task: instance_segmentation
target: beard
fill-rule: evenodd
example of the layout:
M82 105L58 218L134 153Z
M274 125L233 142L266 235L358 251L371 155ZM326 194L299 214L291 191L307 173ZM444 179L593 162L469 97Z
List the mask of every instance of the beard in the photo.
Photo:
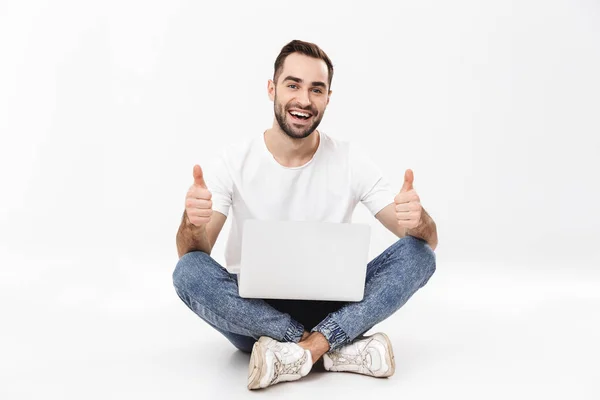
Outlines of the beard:
M277 101L277 94L275 94L274 101L274 111L277 122L286 135L293 139L302 139L311 135L317 128L321 121L323 114L317 114L317 110L311 106L307 108L303 108L297 105L292 104L287 107ZM313 123L307 126L301 127L297 127L292 123L288 123L289 108L293 108L310 112L313 116Z

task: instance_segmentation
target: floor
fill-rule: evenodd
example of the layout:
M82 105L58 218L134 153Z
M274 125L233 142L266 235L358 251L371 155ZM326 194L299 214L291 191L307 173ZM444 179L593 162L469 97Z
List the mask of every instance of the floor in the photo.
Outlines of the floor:
M591 267L558 266L543 268L512 265L468 263L438 263L438 269L428 285L415 294L403 308L370 332L384 331L391 337L398 369L392 378L379 379L347 373L334 373L318 370L297 382L283 383L258 392L247 391L246 384L249 355L239 352L225 339L188 310L172 290L170 275L173 267L158 260L109 259L102 255L90 261L73 258L37 259L4 255L1 264L13 266L0 271L0 313L2 320L0 347L0 399L98 399L249 398L258 394L265 398L301 399L317 395L329 396L340 395L359 399L379 395L411 400L450 398L473 399L600 399L600 271Z

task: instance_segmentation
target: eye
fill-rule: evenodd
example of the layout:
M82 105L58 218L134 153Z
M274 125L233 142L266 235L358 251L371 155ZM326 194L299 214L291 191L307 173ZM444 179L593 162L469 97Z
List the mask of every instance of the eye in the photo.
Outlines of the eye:
M314 89L315 92L319 93L323 93L321 89Z
M291 84L287 86L290 87L294 86L295 89L296 87L298 86L294 84Z

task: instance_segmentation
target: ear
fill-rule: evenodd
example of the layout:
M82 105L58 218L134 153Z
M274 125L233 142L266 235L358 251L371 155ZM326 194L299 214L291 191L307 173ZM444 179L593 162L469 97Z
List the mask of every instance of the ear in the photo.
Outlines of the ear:
M268 84L267 86L269 99L272 101L274 101L275 89L275 82L274 84L273 80L269 79Z
M330 98L332 94L332 90L329 90L327 99L327 103L326 103L328 106L330 99Z

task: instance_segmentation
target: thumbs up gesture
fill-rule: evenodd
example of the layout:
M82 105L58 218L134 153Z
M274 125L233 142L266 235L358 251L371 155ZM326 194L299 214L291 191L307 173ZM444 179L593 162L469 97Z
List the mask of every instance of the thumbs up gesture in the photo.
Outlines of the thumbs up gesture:
M412 169L407 169L405 173L404 182L400 192L396 195L394 199L396 214L398 221L398 225L407 229L413 229L419 226L421 222L422 208L419 197L413 187L414 176Z
M199 227L204 226L210 222L212 211L212 194L208 189L204 180L202 170L199 165L194 165L193 172L194 182L188 190L185 201L185 207L187 216L190 223Z

